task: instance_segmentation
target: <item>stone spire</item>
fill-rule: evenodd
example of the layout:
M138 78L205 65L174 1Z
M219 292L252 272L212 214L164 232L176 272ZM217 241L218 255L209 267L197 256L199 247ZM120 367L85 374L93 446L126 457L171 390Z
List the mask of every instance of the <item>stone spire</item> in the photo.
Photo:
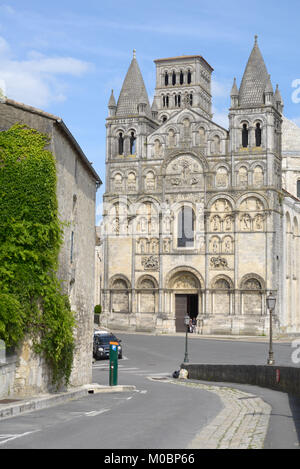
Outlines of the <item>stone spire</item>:
M257 43L257 36L255 36L255 41L254 46L250 55L243 77L240 88L239 97L239 105L242 107L250 107L264 104L264 94L269 77L265 63Z
M237 87L236 80L236 78L234 78L234 82L232 88L230 96L231 98L231 107L238 107L239 101L239 91Z
M111 94L108 105L109 109L111 107L116 107L116 103L113 91L113 90L112 88Z
M114 95L112 89L108 105L109 111L109 117L111 117L115 116L117 107Z
M280 113L282 113L284 105L282 97L280 93L278 84L277 83L274 98L276 108L278 109Z
M138 106L142 101L146 104L145 113L147 116L151 118L151 112L147 93L142 75L138 64L136 58L136 52L134 49L133 54L133 58L130 65L125 78L120 94L118 101L117 107L116 116L128 117L132 115L138 115Z
M265 104L268 105L273 105L273 100L274 92L273 87L271 82L271 78L269 74L267 83L266 85L264 95L265 93Z

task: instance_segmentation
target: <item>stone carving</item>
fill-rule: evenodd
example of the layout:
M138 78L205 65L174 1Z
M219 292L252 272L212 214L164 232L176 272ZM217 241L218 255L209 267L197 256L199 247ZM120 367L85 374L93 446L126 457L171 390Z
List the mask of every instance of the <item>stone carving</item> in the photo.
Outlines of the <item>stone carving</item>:
M214 216L212 219L212 231L220 231L221 229L221 221L219 216Z
M156 183L155 182L155 176L153 172L152 171L148 171L145 178L145 186L146 190L155 190Z
M159 261L158 257L154 256L150 255L152 256L143 257L142 260L142 264L145 270L158 270L159 266Z
M211 267L215 268L224 269L224 268L228 268L228 263L226 259L221 257L222 256L217 256L219 257L212 257L210 261L210 263Z
M225 231L232 231L232 228L233 220L232 216L227 216L225 219L224 227Z
M251 217L247 214L243 214L241 217L241 229L244 231L250 231L251 229Z
M164 239L163 241L163 245L164 251L165 253L169 253L170 252L170 248L171 240L169 239Z
M263 229L263 223L264 217L260 214L259 214L255 217L254 224L254 229L259 231Z
M195 279L190 275L186 274L187 275L183 275L176 279L173 285L173 288L176 289L195 289L197 288L197 284Z
M201 178L202 170L200 164L198 163L192 158L188 156L181 156L176 159L176 161L168 165L167 170L167 182L172 186L178 187L179 186L193 186L197 185L201 182Z

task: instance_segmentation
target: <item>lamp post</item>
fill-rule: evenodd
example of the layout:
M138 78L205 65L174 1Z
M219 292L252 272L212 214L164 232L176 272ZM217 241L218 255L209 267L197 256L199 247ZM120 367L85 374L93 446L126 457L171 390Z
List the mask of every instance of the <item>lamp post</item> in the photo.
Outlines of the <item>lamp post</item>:
M189 363L188 352L188 331L190 319L189 315L185 315L184 319L184 323L186 326L186 331L185 344L185 348L184 363Z
M276 299L274 295L270 292L266 299L267 305L267 309L268 307L270 315L270 319L269 348L269 357L267 363L268 365L272 365L275 363L273 351L273 336L272 338L273 330L272 332L273 324L273 311L275 307L276 301Z

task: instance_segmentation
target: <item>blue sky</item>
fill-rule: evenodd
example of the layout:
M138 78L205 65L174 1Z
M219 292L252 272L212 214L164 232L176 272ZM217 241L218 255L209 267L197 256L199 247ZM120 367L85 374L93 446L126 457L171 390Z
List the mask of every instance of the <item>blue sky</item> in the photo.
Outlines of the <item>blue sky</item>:
M105 119L107 115L107 105L112 87L117 99L132 57L132 50L137 49L137 57L151 102L154 93L155 83L155 59L186 54L198 54L203 56L215 70L213 74L213 99L214 121L226 127L231 87L235 75L239 85L254 42L254 35L258 34L258 41L274 86L278 83L285 105L284 114L300 125L300 75L299 22L300 5L299 0L286 0L285 4L268 0L245 2L234 0L221 1L193 0L186 2L175 0L130 1L76 0L54 0L47 2L36 0L0 1L0 83L9 97L60 116L69 128L103 180L105 175ZM99 203L104 190L102 185L97 198Z

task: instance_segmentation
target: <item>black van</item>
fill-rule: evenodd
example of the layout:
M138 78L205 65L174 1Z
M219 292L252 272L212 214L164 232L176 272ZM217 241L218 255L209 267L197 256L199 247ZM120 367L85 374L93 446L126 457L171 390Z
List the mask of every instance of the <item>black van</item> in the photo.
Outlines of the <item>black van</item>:
M118 358L122 360L122 347L120 343L122 341L115 336L115 335L110 332L106 331L94 331L93 348L93 355L95 359L102 359L109 358L109 354L110 342L118 342Z

